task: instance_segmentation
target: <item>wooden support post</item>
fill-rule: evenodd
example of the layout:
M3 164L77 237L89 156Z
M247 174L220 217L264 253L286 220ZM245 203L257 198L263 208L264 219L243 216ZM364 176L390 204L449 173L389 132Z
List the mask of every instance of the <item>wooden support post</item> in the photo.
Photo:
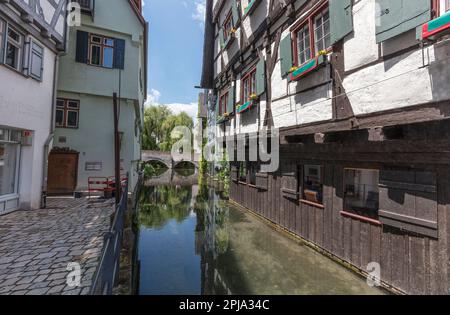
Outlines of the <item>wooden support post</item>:
M114 123L114 139L115 147L114 145L115 155L115 198L116 204L120 204L121 192L121 188L120 165L120 140L118 127L119 123L118 102L117 97L117 93L113 93L113 97Z

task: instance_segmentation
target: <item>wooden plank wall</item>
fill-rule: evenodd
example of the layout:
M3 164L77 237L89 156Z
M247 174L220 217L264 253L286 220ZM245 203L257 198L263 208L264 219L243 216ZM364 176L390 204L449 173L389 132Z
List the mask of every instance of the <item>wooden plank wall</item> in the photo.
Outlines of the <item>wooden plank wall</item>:
M281 172L270 174L268 180L268 191L263 191L251 186L236 182L232 182L230 191L231 199L245 207L259 214L280 226L319 246L325 250L365 271L369 262L378 262L381 266L381 277L383 281L409 294L450 294L449 250L450 238L449 228L450 216L450 172L448 167L437 167L436 171L438 175L438 213L439 239L434 239L419 235L415 235L385 226L380 226L343 216L339 213L343 210L343 172L344 164L330 162L324 164L324 209L282 197L281 190ZM292 161L282 161L282 163L301 163Z

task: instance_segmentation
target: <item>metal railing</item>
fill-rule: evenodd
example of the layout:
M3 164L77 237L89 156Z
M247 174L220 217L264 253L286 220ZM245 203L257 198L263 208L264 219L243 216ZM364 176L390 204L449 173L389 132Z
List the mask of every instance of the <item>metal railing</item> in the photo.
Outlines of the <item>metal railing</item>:
M125 213L127 212L128 204L128 175L127 180L123 183L122 194L120 202L116 207L115 213L112 226L109 232L104 236L104 246L102 252L100 263L97 269L92 286L91 285L90 295L112 295L114 287L117 285L120 267L120 257L122 245L124 227Z

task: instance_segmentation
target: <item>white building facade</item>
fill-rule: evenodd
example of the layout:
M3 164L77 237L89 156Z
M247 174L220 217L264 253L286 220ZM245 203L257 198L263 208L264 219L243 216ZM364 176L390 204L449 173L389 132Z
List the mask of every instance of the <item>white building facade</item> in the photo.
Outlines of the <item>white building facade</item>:
M52 140L57 65L59 52L64 51L66 0L32 2L20 0L0 1L0 215L19 209L35 209L40 207L43 186L45 181L45 167L48 150Z

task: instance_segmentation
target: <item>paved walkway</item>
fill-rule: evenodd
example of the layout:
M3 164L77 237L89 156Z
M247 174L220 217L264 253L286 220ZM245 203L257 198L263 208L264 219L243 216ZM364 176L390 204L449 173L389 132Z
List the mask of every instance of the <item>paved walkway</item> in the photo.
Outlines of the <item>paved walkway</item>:
M57 198L50 198L48 202L48 209L29 211L18 211L0 217L0 295L7 294L30 295L69 294L73 295L88 294L99 259L103 243L103 234L109 230L110 224L110 218L113 212L113 200L88 201L87 199ZM70 262L80 263L81 269L81 283L79 287L72 288L66 284L69 273L67 267Z

